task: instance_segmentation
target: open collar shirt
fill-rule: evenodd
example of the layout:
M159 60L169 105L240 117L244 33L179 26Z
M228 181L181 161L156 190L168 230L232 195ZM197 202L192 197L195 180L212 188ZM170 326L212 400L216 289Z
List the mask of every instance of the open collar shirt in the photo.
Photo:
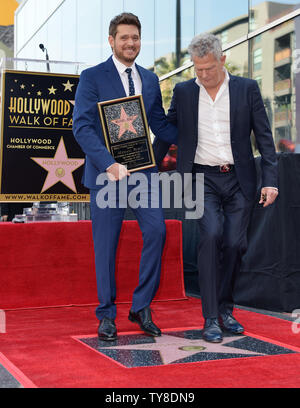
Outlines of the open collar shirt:
M199 87L199 103L198 126L198 142L194 162L198 164L214 166L228 164L234 164L234 161L231 147L230 132L230 109L229 86L230 77L226 69L225 72L225 78L218 92L214 101L212 99L197 77L196 82Z

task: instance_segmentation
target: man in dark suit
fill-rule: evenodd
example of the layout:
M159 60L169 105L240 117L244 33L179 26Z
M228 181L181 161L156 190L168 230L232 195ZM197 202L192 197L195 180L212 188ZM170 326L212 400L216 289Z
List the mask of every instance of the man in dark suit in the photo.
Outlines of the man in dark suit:
M177 170L181 173L204 173L204 215L198 221L200 232L200 239L198 257L199 284L201 293L203 315L205 320L203 335L204 339L211 342L222 342L222 328L239 335L244 329L233 316L233 290L234 278L240 267L242 254L246 251L246 234L250 215L256 192L256 172L250 137L251 132L254 131L258 148L261 154L262 186L260 203L265 207L273 203L278 193L277 184L277 162L273 138L257 82L250 79L229 75L224 66L226 57L222 53L221 43L213 34L204 34L194 38L189 46L189 50L197 78L176 85L168 115L169 121L178 127L178 141ZM169 144L156 138L154 148L158 164L167 152Z
M115 340L117 335L115 323L116 309L115 257L125 209L117 200L115 208L100 208L97 204L97 196L101 189L96 183L97 176L101 173L106 173L111 183L115 184L117 199L120 192L120 181L125 178L131 179L126 167L116 162L105 146L96 102L116 99L142 93L148 122L153 133L172 143L176 137L176 127L167 122L163 108L161 94L157 76L153 73L134 63L139 53L141 44L141 27L138 17L130 13L124 13L112 19L109 29L109 42L114 54L107 61L82 72L77 90L73 117L74 121L73 128L75 137L86 155L86 159L83 180L85 186L90 189L90 197L98 296L100 304L96 310L96 315L99 320L98 337L104 340ZM144 244L140 262L139 283L133 294L132 305L128 319L138 324L147 333L153 336L161 336L161 331L152 321L150 304L157 291L160 281L161 257L165 240L165 225L162 208L152 208L148 205L135 208L134 211L142 231ZM145 190L146 201L151 199L151 175L157 171L157 167L143 170L142 172L148 183ZM135 187L128 184L128 194Z

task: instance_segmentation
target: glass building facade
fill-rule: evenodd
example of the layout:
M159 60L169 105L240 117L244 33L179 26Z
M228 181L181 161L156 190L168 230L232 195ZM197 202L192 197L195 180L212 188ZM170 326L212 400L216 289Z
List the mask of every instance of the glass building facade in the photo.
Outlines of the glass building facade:
M173 87L176 83L190 78L194 76L193 68L187 53L187 47L193 36L205 32L212 32L220 37L227 58L226 67L232 74L254 78L259 84L271 125L276 146L278 151L300 152L300 110L296 108L300 103L300 4L296 1L222 0L113 0L23 0L15 15L15 58L44 59L39 43L43 43L48 51L50 60L80 62L86 65L94 65L107 59L112 53L107 41L109 21L116 15L124 11L129 11L139 16L142 24L142 49L137 61L141 65L154 71L160 78L165 109L167 109L171 100Z

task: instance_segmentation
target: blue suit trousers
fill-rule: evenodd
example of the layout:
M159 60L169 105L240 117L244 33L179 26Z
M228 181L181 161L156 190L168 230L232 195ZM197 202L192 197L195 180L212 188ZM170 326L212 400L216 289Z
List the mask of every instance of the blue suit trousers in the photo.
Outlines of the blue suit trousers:
M115 260L119 237L126 208L128 204L128 197L136 186L127 184L127 195L119 194L120 188L120 182L111 182L111 187L115 188L116 196L116 203L115 208L99 208L97 201L97 197L101 190L90 189L90 197L92 226L95 256L96 273L98 297L100 303L96 310L96 316L100 321L104 316L115 319L116 315L116 303ZM139 282L133 293L131 311L137 312L150 305L159 287L161 268L161 259L165 241L166 229L161 203L161 197L154 201L159 204L155 208L151 208L151 199L154 195L160 193L151 189L151 171L146 170L142 173L146 176L148 183L140 195L142 204L139 208L132 208L142 232L143 242L143 246L140 263L139 274Z
M233 288L236 275L239 271L243 254L247 247L247 230L253 205L253 201L246 199L242 192L234 169L227 173L221 173L218 167L202 166L196 166L196 172L204 173L204 216L197 221L200 231L200 239L198 251L198 271L203 317L208 318L217 318L220 313L233 311Z

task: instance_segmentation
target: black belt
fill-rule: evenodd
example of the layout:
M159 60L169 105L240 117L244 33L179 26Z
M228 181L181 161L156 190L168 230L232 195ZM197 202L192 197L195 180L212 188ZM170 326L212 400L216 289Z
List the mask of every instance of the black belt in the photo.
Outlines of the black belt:
M227 164L215 166L204 165L195 163L193 165L193 170L196 172L204 172L223 173L229 173L233 171L234 171L234 165L232 164Z

